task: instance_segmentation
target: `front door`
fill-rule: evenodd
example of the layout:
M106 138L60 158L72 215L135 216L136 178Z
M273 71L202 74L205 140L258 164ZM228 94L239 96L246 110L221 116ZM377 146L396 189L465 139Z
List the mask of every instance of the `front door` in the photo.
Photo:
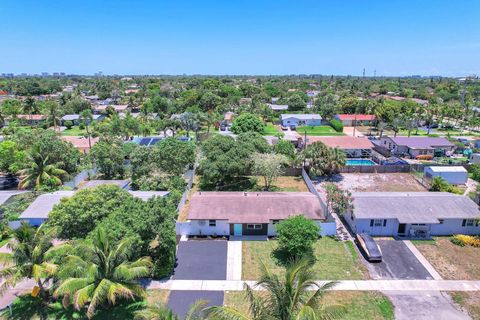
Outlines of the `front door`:
M234 224L234 236L242 236L242 224Z
M398 234L400 235L404 235L405 233L406 228L406 224L402 223L400 223L398 227Z

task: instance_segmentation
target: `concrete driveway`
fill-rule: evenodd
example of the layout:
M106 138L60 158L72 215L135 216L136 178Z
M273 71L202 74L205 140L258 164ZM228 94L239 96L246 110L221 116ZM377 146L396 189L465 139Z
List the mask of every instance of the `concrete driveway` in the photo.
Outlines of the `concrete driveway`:
M376 240L382 250L383 260L381 263L374 263L366 262L367 268L369 269L371 277L374 279L402 279L406 280L423 279L434 279L422 264L402 241L388 240Z
M190 306L194 303L199 300L204 300L208 302L207 306L222 306L224 299L224 291L172 291L170 294L168 304L169 308L180 318L178 319L184 319L188 311Z
M227 250L227 241L219 240L193 240L189 241L182 241L178 244L177 255L177 265L174 272L173 279L180 280L226 280Z
M395 306L395 320L409 320L413 319L420 320L428 320L432 319L441 320L456 320L471 319L466 313L458 309L448 294L440 292L384 292L389 298Z

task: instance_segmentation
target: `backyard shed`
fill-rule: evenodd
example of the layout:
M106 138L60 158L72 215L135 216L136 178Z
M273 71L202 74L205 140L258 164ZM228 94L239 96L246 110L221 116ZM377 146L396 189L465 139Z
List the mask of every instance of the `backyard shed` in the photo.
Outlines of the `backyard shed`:
M466 184L468 177L468 173L466 169L462 166L429 166L424 168L424 173L427 178L432 179L435 177L440 177L447 181L450 184L457 185Z

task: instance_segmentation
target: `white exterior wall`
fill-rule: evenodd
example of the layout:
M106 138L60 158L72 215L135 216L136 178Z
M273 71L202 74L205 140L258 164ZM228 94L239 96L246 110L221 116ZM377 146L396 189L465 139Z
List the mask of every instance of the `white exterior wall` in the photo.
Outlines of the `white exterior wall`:
M466 183L468 179L468 172L436 172L432 171L430 167L425 167L424 171L425 175L426 173L430 179L437 176L441 177L446 180L449 184L459 185L463 184L467 184Z
M228 236L230 233L230 229L229 225L228 220L216 220L216 226L214 227L209 226L209 220L191 220L186 222L177 222L176 227L177 235L214 235L221 236L223 235Z
M323 222L318 220L314 220L320 228L320 235L323 236L331 236L336 235L336 225L335 221ZM276 236L277 234L276 235L275 225L274 225L270 222L268 225L268 236Z
M430 234L433 236L447 236L456 234L479 235L480 233L480 226L462 226L463 219L445 219L443 224L432 224L430 227Z

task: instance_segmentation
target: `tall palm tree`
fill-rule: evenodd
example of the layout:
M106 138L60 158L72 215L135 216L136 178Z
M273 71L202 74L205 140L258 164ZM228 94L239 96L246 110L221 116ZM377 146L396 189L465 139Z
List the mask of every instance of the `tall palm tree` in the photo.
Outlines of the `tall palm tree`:
M27 115L29 116L30 121L32 121L32 114L36 113L38 111L38 107L36 101L33 97L29 96L25 98L22 104L22 112Z
M168 307L161 303L157 302L152 306L150 306L145 309L138 311L135 316L135 320L177 320L179 319ZM191 304L187 313L184 320L203 320L204 317L202 312L208 302L205 300L199 300Z
M55 229L51 228L47 228L45 224L41 225L37 230L25 223L15 230L13 238L7 245L12 253L0 253L0 261L4 267L0 272L0 278L3 282L0 287L0 293L4 293L7 289L15 287L19 282L25 279L33 279L40 291L39 296L44 299L49 295L45 285L57 274L58 266L51 261L60 250L65 248L65 246L53 247L52 241L55 237L56 233Z
M92 318L97 307L108 304L113 306L119 298L132 300L136 298L145 296L145 289L135 281L141 278L149 276L152 265L151 259L147 256L131 262L129 258L131 247L131 239L123 239L115 247L111 244L103 227L96 230L92 243L81 243L78 249L79 255L71 255L67 257L64 267L58 275L64 280L54 292L54 296L63 296L64 305L71 302L78 311L88 304L87 314L88 318Z
M93 116L91 110L89 109L85 109L87 110L83 110L80 114L80 120L85 126L86 131L89 143L89 149L91 150L92 147L91 142L91 134L89 128L89 127L93 120Z
M314 274L311 269L312 261L308 259L303 259L288 267L283 275L280 276L272 273L263 264L261 278L255 287L261 287L266 290L266 294L256 294L253 288L245 283L246 298L250 305L248 314L244 314L230 307L218 306L206 308L205 311L210 319L223 320L244 320L255 319L268 320L273 319L284 320L305 319L303 320L333 319L342 314L343 308L339 305L323 305L321 301L327 289L332 288L336 283L330 282L321 285L316 282Z
M49 163L49 157L43 155L37 150L32 150L28 156L27 166L18 172L20 177L19 189L23 189L33 187L38 191L43 186L47 184L53 184L57 186L61 185L63 176L67 175L66 171L59 168L63 163L54 163L56 164Z
M54 129L56 132L57 127L60 123L60 111L59 106L57 102L52 100L48 100L45 104L45 108L44 112L48 122L53 124Z

